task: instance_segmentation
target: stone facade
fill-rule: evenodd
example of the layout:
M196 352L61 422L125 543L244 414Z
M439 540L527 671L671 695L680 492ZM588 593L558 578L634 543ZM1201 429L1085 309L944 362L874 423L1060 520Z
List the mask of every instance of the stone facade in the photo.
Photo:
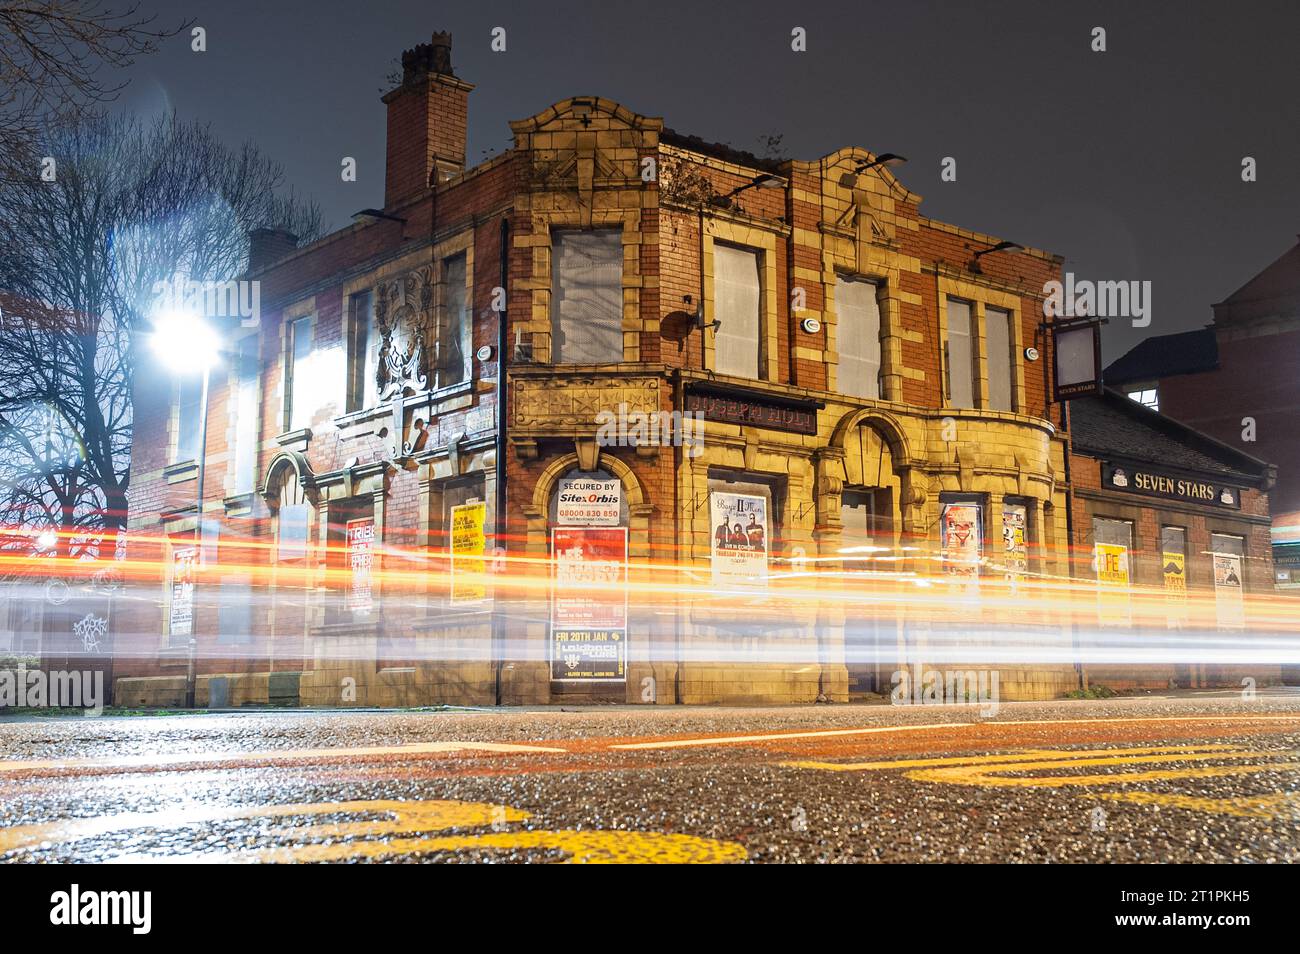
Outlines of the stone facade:
M218 676L229 699L268 699L267 673L301 673L297 701L307 705L522 704L575 701L718 703L844 701L856 690L888 691L887 671L857 655L863 611L851 601L818 597L839 582L790 587L779 577L807 566L852 570L844 551L867 544L889 557L890 601L873 609L871 646L905 646L909 663L928 661L926 636L905 631L896 582L940 578L943 509L955 499L978 503L987 574L998 581L1004 507L1024 508L1025 574L1068 577L1066 441L1049 387L1050 343L1041 326L1043 283L1060 275L1061 258L1032 248L975 256L999 240L923 217L920 199L864 149L846 148L812 161L766 161L665 130L662 122L602 98L571 98L512 124L513 148L475 168L463 169L463 105L471 87L451 75L449 54L412 57L402 87L389 94L389 201L383 212L250 271L262 284L263 315L255 336L256 398L240 412L238 371L226 366L212 381L201 536L193 463L175 459L183 419L173 382L138 403L131 520L133 559L156 562L161 580L119 618L118 696L170 702L190 660L186 626L194 631L203 696ZM625 679L571 684L551 677L545 578L558 482L574 474L602 474L619 481L633 590L657 595L634 601L627 627ZM561 230L616 229L621 244L621 360L593 364L556 363L554 249ZM713 529L708 500L721 484L760 488L770 502L771 603L722 612L706 605ZM497 589L506 611L449 600L449 507L474 499L486 502L487 550L502 549L512 582ZM758 264L757 376L720 373L718 249L748 249ZM871 282L879 314L879 398L850 397L841 386L845 316L835 294L847 279ZM646 413L705 409L700 449L648 442L613 447L598 438L599 414L619 408ZM950 301L970 307L970 406L950 406L946 352ZM1002 699L1053 697L1079 683L1071 665L1002 666ZM373 521L375 566L365 615L351 610L348 526ZM199 550L194 621L173 632L176 554ZM462 274L470 324L463 372L441 378L453 308ZM297 418L295 340L310 319L316 401L307 420ZM358 339L363 299L375 308L382 344L372 401ZM1007 316L1003 355L990 355L992 312ZM987 607L953 625L996 626L1004 609ZM994 375L1005 365L1010 405L994 409ZM258 407L251 455L238 416ZM866 599L882 585L866 572L852 588ZM249 608L232 632L230 603ZM496 399L505 372L504 433ZM870 511L869 532L845 516Z

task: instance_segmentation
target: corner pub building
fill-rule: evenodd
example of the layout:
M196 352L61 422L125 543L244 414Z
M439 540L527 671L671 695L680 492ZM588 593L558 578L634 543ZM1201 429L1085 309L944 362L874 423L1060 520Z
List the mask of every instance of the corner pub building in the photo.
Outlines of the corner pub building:
M491 593L456 594L449 551L463 535L470 555L504 550L510 577L549 574L545 559L584 552L627 561L632 584L656 579L652 566L683 566L698 583L774 584L794 565L913 573L1069 575L1065 436L1049 385L1050 343L1041 326L1044 283L1060 276L1061 258L929 219L882 158L852 146L812 161L769 161L666 129L661 121L596 96L568 98L512 124L513 148L470 169L465 161L470 84L453 74L449 34L404 53L402 83L388 94L385 207L304 248L284 232L254 232L247 278L261 282L262 320L231 341L202 408L197 383L172 378L158 400L137 400L130 522L132 558L158 560L162 579L115 611L117 704L179 704L194 666L197 704L406 705L608 701L708 703L847 701L853 688L888 691L888 673L852 651L863 624L836 599L814 599L765 614L740 587L727 609L666 594L631 600L632 612L596 608L587 644L555 648L558 610L493 614ZM1079 684L1072 665L1000 665L1002 699L1053 697ZM701 429L697 440L652 440L634 427L600 438L609 415L672 417ZM559 499L575 487L597 488L605 503L585 511ZM864 636L893 646L910 637L892 622ZM734 548L721 579L715 551Z

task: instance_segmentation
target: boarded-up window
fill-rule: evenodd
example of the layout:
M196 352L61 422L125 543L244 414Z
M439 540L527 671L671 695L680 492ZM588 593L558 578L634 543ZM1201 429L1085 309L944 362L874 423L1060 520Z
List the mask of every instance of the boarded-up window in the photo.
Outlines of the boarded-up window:
M470 319L466 281L466 257L463 253L444 260L443 287L443 312L438 341L438 374L437 387L445 387L466 381L468 358L470 352L472 323Z
M945 360L947 376L948 405L955 408L973 408L973 353L971 345L971 303L954 299L947 299L947 340L945 344Z
M879 374L881 359L880 336L880 312L876 295L877 286L871 282L837 279L835 301L838 324L837 339L839 356L838 373L839 390L846 395L875 399L879 397Z
M618 230L557 231L553 237L552 329L552 359L554 363L602 364L617 363L623 360L622 304L622 253L621 234Z
M988 407L994 410L1013 411L1011 343L1011 315L1008 311L986 307L985 319L988 378Z
M720 373L755 379L760 377L760 305L759 256L756 251L715 244L714 253L715 316L722 322L715 335L715 370Z

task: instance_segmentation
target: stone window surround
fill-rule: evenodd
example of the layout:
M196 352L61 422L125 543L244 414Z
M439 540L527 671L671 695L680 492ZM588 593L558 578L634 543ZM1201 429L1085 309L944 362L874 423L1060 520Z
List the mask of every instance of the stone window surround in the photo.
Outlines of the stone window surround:
M706 216L704 220L703 249L704 275L704 368L714 369L716 361L716 332L710 325L715 318L714 247L716 241L755 251L759 254L760 347L759 362L760 380L777 382L779 378L779 331L778 327L779 307L777 292L779 280L777 265L777 242L783 235L778 227L769 229L725 220L716 216Z
M827 391L838 394L839 317L835 299L836 287L840 281L860 281L875 285L879 319L879 345L878 398L873 399L842 395L860 401L872 400L902 402L901 341L899 325L898 273L869 267L864 271L835 269L832 280L825 284L824 291L825 309L823 315L826 332Z
M622 273L623 309L623 363L640 362L640 333L652 328L642 320L640 295L642 284L640 257L642 240L640 209L597 210L590 211L590 224L583 224L581 211L551 211L534 213L532 217L532 235L512 236L513 246L532 247L531 312L527 320L511 319L512 328L519 329L531 338L533 363L551 364L551 337L552 331L551 298L553 243L552 232L562 230L589 230L620 228L622 232L623 262Z
M988 410L989 392L986 323L986 308L990 306L1010 313L1011 337L1012 405L1010 413L1022 414L1026 404L1023 352L1022 303L1018 296L982 285L941 275L937 279L937 313L941 370L939 383L941 406L948 407L946 389L947 369L944 365L943 346L947 339L947 303L949 297L970 302L972 315L971 340L977 373L973 382L974 410Z

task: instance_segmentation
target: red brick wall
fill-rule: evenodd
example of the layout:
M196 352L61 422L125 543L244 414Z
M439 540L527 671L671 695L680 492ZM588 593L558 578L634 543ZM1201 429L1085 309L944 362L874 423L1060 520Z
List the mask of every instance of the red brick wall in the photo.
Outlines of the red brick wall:
M1168 510L1140 495L1107 491L1105 501L1082 495L1078 491L1101 491L1101 460L1077 453L1071 457L1072 506L1075 573L1081 579L1094 579L1091 563L1093 552L1092 516L1133 521L1133 547L1130 573L1134 585L1163 587L1160 551L1161 526L1183 526L1187 532L1187 584L1192 589L1213 589L1211 538L1216 532L1244 537L1245 591L1263 593L1273 590L1271 546L1268 526L1239 519L1243 516L1263 517L1269 513L1269 493L1255 488L1243 488L1240 512L1210 509L1198 512Z
M1158 384L1161 411L1238 449L1277 466L1279 479L1271 495L1276 513L1300 510L1300 447L1295 422L1300 411L1300 330L1274 335L1232 339L1220 333L1218 343L1220 366L1216 371L1165 378ZM1243 419L1247 416L1255 419L1256 441L1243 441Z
M467 138L468 91L455 83L421 79L416 87L396 90L388 100L385 205L389 208L426 193L436 158L464 166Z

